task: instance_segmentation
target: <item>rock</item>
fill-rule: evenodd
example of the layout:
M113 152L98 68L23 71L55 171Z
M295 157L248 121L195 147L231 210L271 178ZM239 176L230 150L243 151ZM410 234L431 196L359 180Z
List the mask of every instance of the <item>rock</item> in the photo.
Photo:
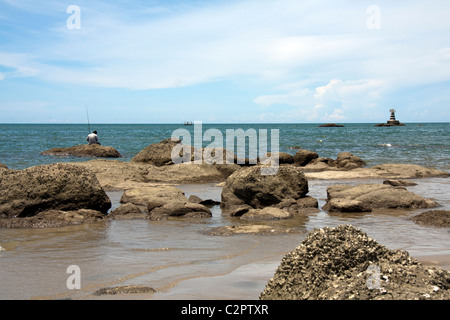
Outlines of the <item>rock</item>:
M326 180L341 179L361 179L372 178L395 179L411 179L431 177L450 177L450 173L445 171L423 167L423 166L411 164L381 164L383 165L378 165L368 168L358 168L350 170L339 170L336 168L331 167L327 170L320 171L316 170L308 170L309 165L303 168L308 179L322 179Z
M230 165L186 164L179 164L163 166L158 166L140 163L133 163L116 160L97 159L95 160L75 163L75 165L88 169L94 172L102 186L106 190L126 190L145 186L149 184L159 184L163 183L167 184L190 183L206 183L223 181L234 171L241 169L240 165Z
M367 164L361 158L356 156L349 152L342 152L338 154L337 158L334 163L334 165L340 169L349 170L363 167Z
M328 210L330 212L371 212L372 208L367 204L361 201L341 198L336 198L338 199L332 199L328 201L328 202L324 208L324 210Z
M92 209L106 214L111 206L111 202L95 176L92 172L75 165L61 163L37 166L22 170L4 170L0 171L0 215L4 214L9 217L22 217L33 216L41 212L49 210L55 210L70 211L82 209Z
M188 202L192 203L196 203L201 204L207 206L212 206L220 204L220 202L210 199L202 200L202 199L195 195L191 195L188 199Z
M0 170L8 170L8 168L5 164L1 163L0 164Z
M450 299L450 272L439 268L431 267L425 267L416 260L409 256L408 252L397 250L390 250L368 237L364 232L348 225L341 225L335 228L316 229L310 232L300 245L296 249L284 256L273 277L267 284L260 296L260 300L411 300L422 299L445 300Z
M385 127L400 126L405 126L405 124L399 122L398 124L383 123L377 124L376 123L375 127Z
M390 185L382 184L362 184L357 186L347 185L337 185L328 187L327 192L327 202L322 210L329 210L338 211L339 207L347 211L353 208L355 209L360 208L362 212L372 209L406 209L429 208L436 207L437 203L433 200L424 198L409 191L402 187L394 187ZM347 200L355 200L359 202L350 202ZM337 201L338 198L342 201Z
M54 228L72 225L77 225L85 223L94 223L104 221L106 217L104 213L94 210L84 209L73 211L49 210L37 213L36 215L28 217L17 217L0 219L0 228Z
M172 160L172 150L182 141L178 139L174 140L174 141L170 138L157 143L151 144L142 150L131 159L130 163L140 163L151 164L157 166L162 166L175 164Z
M160 220L165 219L169 217L190 217L203 218L212 216L210 209L203 205L199 204L181 201L172 201L156 207L155 204L149 202L148 212L149 210L149 216L151 220Z
M132 203L126 203L121 205L117 208L111 211L108 217L114 220L119 220L140 219L148 217L144 214L144 213L141 207Z
M65 148L53 148L45 151L41 153L42 155L63 156L91 157L116 158L122 157L120 153L114 148L109 146L104 146L96 144L92 144L90 145L87 144Z
M260 162L263 164L266 159L270 159L272 157L277 157L278 155L278 162L280 165L283 164L293 164L294 162L294 157L291 155L287 153L281 152L276 153L272 155L272 153L270 152L268 153L262 157L261 156Z
M297 151L297 152L294 156L294 164L298 166L305 166L313 160L319 157L317 153L309 150L303 149L301 149Z
M240 219L245 220L271 220L284 219L291 218L292 214L287 211L278 208L270 207L265 207L267 208L259 209L252 209L243 214L240 218Z
M221 207L225 209L246 204L254 208L261 208L277 204L286 198L299 199L305 196L308 192L308 183L303 173L300 168L293 166L280 166L278 172L273 175L261 175L261 166L253 166L235 172L227 179L221 195L222 200Z
M140 286L131 285L129 286L125 286L109 287L100 289L94 292L93 295L99 296L100 295L107 295L126 294L141 294L145 293L146 294L151 293L151 294L156 292L156 290L150 287Z
M120 200L121 204L131 203L138 206L147 208L150 206L152 209L157 206L161 206L169 202L174 201L188 201L184 194L181 190L173 186L164 185L150 186L131 189L124 192Z
M404 180L385 180L384 179L383 184L388 184L394 186L416 186L417 184L417 183Z
M299 232L290 228L286 228L276 227L264 225L240 225L238 226L232 225L230 226L224 226L218 227L211 229L208 233L209 235L213 235L228 236L238 234L268 234L272 235Z
M142 208L148 212L148 218L152 220L161 220L170 217L211 217L211 212L209 208L202 204L189 202L188 200L182 191L176 187L164 185L158 186L150 186L132 189L124 192L120 201L122 203L130 203Z
M222 172L225 171L219 171L219 166L207 164L182 163L163 167L149 166L147 168L148 172L145 176L146 181L150 182L167 183L206 183L222 181L228 176ZM235 168L231 170L242 169L237 165L222 165L223 166L229 166L230 169Z
M292 214L302 214L315 213L320 211L318 208L318 200L310 196L306 196L299 199L284 199L279 203L274 206L275 207L287 211Z
M384 164L380 165L377 165L371 168L377 171L377 176L393 179L407 179L414 178L437 177L450 177L450 173L448 172L430 168L427 168L419 165L409 164Z
M320 127L344 127L344 125L340 125L333 123L326 123L328 124L324 124L317 126Z
M442 227L446 228L450 227L450 211L448 210L430 210L432 211L427 211L415 216L411 218L411 220L420 225L433 226L438 227Z
M193 203L195 203L200 204L203 200L199 197L195 195L191 195L188 199L188 202Z

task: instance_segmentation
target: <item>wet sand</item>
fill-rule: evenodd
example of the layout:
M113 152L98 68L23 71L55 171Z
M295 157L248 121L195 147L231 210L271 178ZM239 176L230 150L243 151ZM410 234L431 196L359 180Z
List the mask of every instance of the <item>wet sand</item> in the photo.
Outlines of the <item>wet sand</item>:
M218 205L212 208L213 217L205 219L172 219L164 221L134 220L65 227L52 229L0 230L0 244L4 250L0 252L0 284L1 282L0 299L168 299L257 299L267 282L273 275L283 256L300 244L308 232L314 228L331 227L341 224L350 224L362 230L388 248L406 250L412 256L425 264L443 267L450 270L450 233L448 228L425 227L416 224L409 219L424 210L381 210L365 214L332 214L322 211L301 219L268 222L278 226L294 226L298 232L292 234L212 236L205 231L218 226L247 222L223 216ZM446 210L450 209L450 182L444 178L416 179L418 185L407 189L423 196L435 199ZM93 292L101 288L123 285L150 286L158 291L153 294L134 294L106 296L94 296ZM220 200L221 188L212 184L178 186L188 195L194 194L204 199ZM325 203L327 186L339 183L364 183L360 181L338 181L310 180L309 194L319 200L319 208ZM70 290L67 286L67 268L71 265L78 265L81 271L81 290ZM116 207L122 192L108 192ZM363 181L382 183L380 179Z

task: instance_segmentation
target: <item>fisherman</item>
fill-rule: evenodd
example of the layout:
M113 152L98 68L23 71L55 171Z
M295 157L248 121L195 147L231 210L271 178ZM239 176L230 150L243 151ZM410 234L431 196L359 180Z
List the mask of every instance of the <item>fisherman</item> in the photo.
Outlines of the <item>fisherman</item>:
M89 134L87 137L86 142L87 140L89 145L93 144L97 144L101 145L100 144L98 140L97 131L94 130L93 133Z

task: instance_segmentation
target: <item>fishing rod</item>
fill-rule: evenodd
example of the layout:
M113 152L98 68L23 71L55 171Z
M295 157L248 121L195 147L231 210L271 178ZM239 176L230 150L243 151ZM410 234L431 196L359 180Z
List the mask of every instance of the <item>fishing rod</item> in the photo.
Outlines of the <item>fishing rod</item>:
M91 132L90 127L89 115L87 105L86 108L87 119L88 125L88 132L89 130L88 134L92 133Z

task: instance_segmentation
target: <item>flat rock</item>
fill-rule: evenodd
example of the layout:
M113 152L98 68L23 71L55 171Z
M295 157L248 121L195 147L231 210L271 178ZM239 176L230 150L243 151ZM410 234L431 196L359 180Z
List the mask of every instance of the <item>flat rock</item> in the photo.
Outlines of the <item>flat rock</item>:
M361 213L372 209L405 209L432 208L439 205L433 200L424 198L409 191L402 187L394 187L390 185L382 184L362 184L357 186L347 185L338 185L327 187L327 202L322 210L329 210L336 211L341 210L354 212L359 208Z
M292 214L290 212L280 209L272 207L266 207L262 209L252 209L243 214L240 218L240 219L245 220L270 220L287 219L292 217Z
M48 210L29 217L0 218L0 228L54 228L72 225L77 225L87 223L93 223L105 221L105 214L95 210L83 209L74 211Z
M102 295L109 295L128 294L147 294L151 293L151 294L156 292L156 290L150 287L142 286L128 285L130 286L125 286L109 287L100 289L94 292L93 294L97 296Z
M257 225L251 224L253 225L239 225L223 226L211 229L208 233L210 235L214 235L227 236L239 234L254 234L275 235L287 233L292 233L299 232L291 228L283 228L264 225Z
M89 157L114 158L118 158L122 157L120 153L114 148L109 146L104 146L96 144L92 144L90 145L87 144L65 148L53 148L45 151L41 153L42 155L63 156Z

